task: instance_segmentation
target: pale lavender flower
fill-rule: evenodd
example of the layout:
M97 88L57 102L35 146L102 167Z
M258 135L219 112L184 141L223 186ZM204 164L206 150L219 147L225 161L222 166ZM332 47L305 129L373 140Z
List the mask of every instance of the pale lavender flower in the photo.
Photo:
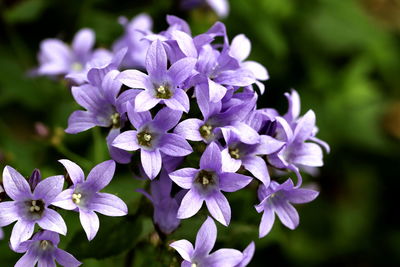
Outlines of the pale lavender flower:
M40 65L36 72L40 75L56 76L57 75L68 75L75 80L75 82L79 83L83 82L81 75L87 72L87 70L85 66L87 62L91 60L93 56L92 50L95 42L95 33L90 29L82 29L75 35L70 48L68 45L57 39L47 39L43 41L40 46L40 51L38 57Z
M249 55L251 50L251 43L249 39L243 34L239 34L233 38L232 42L229 48L230 55L238 60L241 67L245 69L250 70L254 75L257 80L259 80L254 83L259 87L261 95L265 92L265 87L263 83L258 81L264 81L270 78L266 69L266 68L259 63L254 61L245 61Z
M146 196L152 203L154 207L153 220L154 222L159 228L163 233L168 234L172 233L180 224L180 219L177 218L177 213L184 189L173 197L171 195L172 186L172 182L165 170L162 170L159 179L153 180L150 185L151 190L151 194L149 194L143 190L136 190Z
M25 253L18 261L15 265L15 267L20 267L35 266L37 263L39 267L40 266L55 267L56 265L55 260L60 266L71 267L80 266L82 263L77 260L74 256L67 252L57 247L59 243L59 236L57 233L50 231L40 231L34 235L32 239L22 243L14 250L19 253Z
M181 111L172 110L166 107L160 110L153 120L149 111L141 112L136 112L132 106L128 102L128 116L130 121L136 130L129 130L122 133L116 137L112 144L115 147L128 151L135 151L140 149L141 155L141 162L144 170L148 177L151 179L155 178L160 172L162 164L162 159L161 152L173 157L179 157L189 155L193 150L187 141L179 135L172 133L168 133L166 132L176 126L182 115Z
M112 127L119 128L121 123L120 120L125 110L125 101L118 101L118 95L122 85L119 81L115 79L119 73L116 69L108 73L105 76L100 85L86 84L72 88L72 94L77 103L86 109L86 111L79 110L72 113L68 120L68 127L65 131L71 134L75 134L89 129L96 126L107 127Z
M119 198L111 194L98 192L108 185L112 179L115 171L115 162L112 160L105 161L95 166L90 172L86 179L82 170L78 165L71 161L67 160L59 160L60 163L64 165L73 184L70 188L65 190L58 195L52 205L68 210L75 210L79 211L80 221L86 233L88 240L92 240L98 232L99 226L99 219L95 211L108 216L122 216L126 215L128 210L126 204Z
M192 74L196 63L196 59L187 57L180 60L171 65L167 70L167 55L163 46L160 40L155 40L150 46L147 52L146 61L146 68L148 75L137 70L128 70L121 72L118 78L121 82L131 88L144 89L135 99L135 111L140 112L149 110L159 103L162 103L172 109L187 112L189 111L189 99L185 91L180 87Z
M119 20L120 24L124 27L125 32L123 36L116 41L113 46L113 51L118 51L121 49L126 47L128 50L124 59L123 60L122 65L127 68L145 68L145 59L147 50L150 44L148 41L143 39L144 36L151 33L153 23L151 17L148 15L143 13L136 15L130 22L124 17L120 17Z
M229 130L225 135L226 147L221 151L222 159L222 170L229 172L236 172L242 166L258 179L266 186L268 186L270 182L270 178L266 162L261 156L274 153L281 149L285 143L277 140L269 136L263 135L260 136L260 143L251 145L240 142L240 136Z
M12 201L0 202L0 227L5 226L17 221L13 228L10 240L11 247L16 248L22 242L27 240L32 236L36 222L42 229L50 230L65 235L67 231L66 224L60 215L54 210L49 208L49 205L52 205L56 197L62 190L64 182L63 176L53 176L40 181L32 192L29 184L23 176L10 166L6 166L3 171L3 181L5 191Z
M181 265L183 267L192 267L194 266L201 267L205 266L210 267L234 267L241 263L243 256L240 251L233 249L225 249L227 248L220 249L210 254L211 251L215 244L217 236L217 229L215 223L212 218L208 217L206 221L201 226L196 236L195 247L187 240L179 240L170 244L181 256L184 260Z
M196 69L199 73L197 79L205 80L208 88L208 92L209 100L213 102L218 102L224 97L227 91L227 87L244 87L253 84L256 80L253 72L240 66L238 60L237 60L229 54L229 50L223 50L221 53L210 45L204 45L201 49L199 53Z
M262 202L255 207L258 213L264 212L261 221L259 231L259 238L266 236L270 232L275 220L275 213L277 214L281 222L287 227L292 230L298 226L299 222L299 216L296 210L291 203L297 204L308 203L315 199L319 193L314 190L294 187L293 180L289 179L281 185L274 181L273 180L268 188L263 185L260 186L258 192L258 198Z
M259 142L260 138L256 131L244 122L250 111L254 109L256 102L256 98L254 93L251 95L254 96L243 101L236 101L235 104L222 110L223 106L221 102L213 102L209 101L207 93L207 85L203 83L196 86L196 99L199 107L204 118L203 120L194 118L187 119L178 124L174 131L174 132L188 140L195 141L201 141L208 143L219 139L222 135L229 131L233 131L240 136L241 141L247 144L255 144Z
M169 174L170 178L178 185L183 188L189 190L183 198L179 209L177 217L181 219L191 217L199 211L205 201L208 209L210 213L214 218L225 226L229 225L231 217L231 209L228 201L221 191L230 192L234 192L244 187L250 183L252 179L251 177L231 172L225 172L222 170L221 153L220 149L216 143L212 142L208 146L201 157L200 162L200 169L188 168L184 168L173 172Z

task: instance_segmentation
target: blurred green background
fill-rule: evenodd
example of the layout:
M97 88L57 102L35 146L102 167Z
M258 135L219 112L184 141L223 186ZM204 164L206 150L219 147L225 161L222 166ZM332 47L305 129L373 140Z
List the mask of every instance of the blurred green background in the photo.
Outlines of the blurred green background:
M271 78L266 84L267 92L260 100L260 106L274 107L284 112L287 106L283 93L295 87L301 95L303 115L310 108L316 112L320 138L331 144L332 152L325 156L325 165L316 178L306 177L306 181L317 185L322 192L315 202L298 207L301 220L300 226L294 231L284 228L278 221L268 236L259 240L257 236L260 217L253 208L257 201L254 186L240 192L227 194L234 212L230 228L219 227L217 247L231 247L243 250L251 240L255 240L257 249L250 266L379 266L400 265L400 227L398 199L400 184L400 104L400 0L230 0L231 13L225 21L230 39L240 33L246 34L252 42L251 59L262 63L269 71ZM6 165L12 165L27 177L35 167L41 169L44 177L65 172L57 160L65 157L80 163L87 172L96 164L109 158L104 141L106 131L95 129L76 135L63 134L69 114L79 107L73 100L66 84L44 78L30 78L28 72L37 65L36 56L41 39L56 37L68 42L82 26L95 29L98 47L108 47L123 31L116 18L121 15L131 18L141 12L148 12L155 21L154 31L166 29L165 14L174 14L188 20L195 34L204 31L217 20L213 12L204 8L187 12L180 10L178 1L168 0L115 1L99 0L0 0L0 170ZM206 216L205 212L183 222L181 228L166 240L157 236L151 222L152 209L150 203L133 190L144 186L144 182L134 180L129 173L129 167L120 165L117 169L118 174L106 190L118 195L128 203L131 214L125 219L101 217L100 234L89 244L81 229L77 214L62 212L68 226L68 236L62 239L60 246L72 253L87 266L176 266L181 259L172 251L166 249L168 240L185 238L193 242L197 230ZM21 255L9 251L7 240L0 242L0 267L12 266ZM5 227L5 235L9 237L11 227Z

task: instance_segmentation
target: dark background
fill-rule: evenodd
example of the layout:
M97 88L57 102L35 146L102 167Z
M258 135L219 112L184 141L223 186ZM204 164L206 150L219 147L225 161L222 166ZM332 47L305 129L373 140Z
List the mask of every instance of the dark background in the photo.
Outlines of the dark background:
M252 206L257 203L254 186L236 193L227 194L234 214L229 228L219 227L217 247L230 247L242 250L251 240L255 240L257 249L251 266L387 266L400 264L399 190L400 136L400 0L312 0L306 1L284 0L230 0L231 13L225 20L230 39L242 32L252 41L251 58L265 65L271 77L266 83L266 94L260 98L260 106L274 107L283 112L288 108L283 93L295 87L301 95L303 115L310 108L316 112L320 138L331 144L332 152L325 156L325 164L317 177L306 177L305 181L317 185L321 192L317 200L309 204L297 206L301 220L300 226L294 231L285 228L277 221L269 235L262 239L257 238L260 217ZM65 82L29 77L30 71L37 65L36 56L41 39L54 37L70 42L76 31L83 27L95 29L98 47L109 47L122 33L122 27L116 22L119 15L130 18L142 12L150 14L154 21L154 32L166 29L165 14L174 14L188 20L194 34L202 33L218 19L210 9L202 8L187 12L179 9L179 2L170 0L129 1L86 0L82 1L60 0L0 0L0 170L10 164L27 177L36 167L41 169L44 177L64 173L57 159L68 158L80 164L87 172L96 164L109 158L104 141L106 131L95 129L76 135L63 134L69 114L80 107L74 102ZM128 166L118 166L117 175L107 190L123 198L129 204L130 216L123 219L101 217L100 233L93 242L88 243L79 225L77 214L62 212L68 226L68 236L63 238L60 246L72 253L87 266L175 266L181 259L172 251L166 249L169 239L185 239L194 241L196 232L206 216L206 212L184 221L181 228L166 240L160 239L155 234L150 218L152 211L150 204L133 190L144 186L143 182L131 179ZM12 266L21 255L10 251L6 239L0 242L0 266ZM12 227L4 228L7 240Z

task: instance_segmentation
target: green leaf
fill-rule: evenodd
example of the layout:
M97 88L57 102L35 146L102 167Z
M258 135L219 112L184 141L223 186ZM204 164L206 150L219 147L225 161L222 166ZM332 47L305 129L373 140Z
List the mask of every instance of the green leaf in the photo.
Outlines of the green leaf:
M18 4L13 7L12 8L5 11L4 17L6 21L12 24L24 22L28 22L33 21L39 17L45 8L46 6L45 4L46 2L42 0L29 0L25 1L22 1Z

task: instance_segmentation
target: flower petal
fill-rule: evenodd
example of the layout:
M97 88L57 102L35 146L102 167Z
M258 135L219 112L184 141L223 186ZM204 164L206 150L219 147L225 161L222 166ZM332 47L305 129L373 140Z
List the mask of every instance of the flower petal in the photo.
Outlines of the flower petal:
M182 219L188 218L193 216L194 215L199 211L202 206L204 198L194 189L190 189L183 198L179 208L178 211L177 218Z
M84 180L84 173L82 169L75 163L69 160L65 159L60 159L62 160L58 160L65 168L67 171L69 176L73 183L73 184L82 183Z
M97 215L92 211L84 211L80 210L79 215L80 221L89 241L91 241L96 235L98 231L99 227L99 219Z
M127 112L129 120L136 129L138 130L144 126L145 125L152 121L152 117L150 111L138 112L137 112L133 106L129 101L126 105Z
M146 63L145 61L147 71L152 80L158 83L162 82L165 79L167 71L167 56L164 48L160 40L156 39L158 40L153 41L149 48L148 49L146 57Z
M153 86L149 77L149 76L142 72L137 70L127 70L123 71L115 78L125 85L131 88L140 89L148 89L152 90Z
M224 266L228 267L229 266L236 266L241 260L243 256L241 252L235 249L228 249L224 248L218 250L214 252L203 262L204 266L211 266L215 267Z
M226 173L221 173L219 176L219 185L221 190L223 191L230 192L234 192L243 188L249 184L252 181L252 177L240 174L234 173L224 172Z
M32 236L34 229L35 222L19 220L14 226L11 235L10 240L10 244L12 249L16 249L20 243L25 241L29 239Z
M160 99L155 98L151 93L146 90L144 90L136 96L135 101L135 111L138 112L142 112L150 110L152 108L160 102Z
M10 224L19 219L18 208L15 201L7 201L3 202L0 202L0 227L2 227Z
M178 30L173 30L171 33L172 38L177 41L178 45L180 49L183 53L185 56L193 58L197 58L198 53L192 38L188 33Z
M35 199L43 199L47 206L48 205L52 202L57 195L60 194L63 188L64 182L64 176L58 175L60 176L55 176L49 177L41 181L36 187L33 193L34 200Z
M301 204L310 202L314 200L319 194L319 192L314 190L302 188L298 188L300 189L295 189L290 191L286 193L286 197L289 202L297 204Z
M172 65L169 69L168 71L168 75L172 81L173 85L178 86L184 82L191 75L193 71L197 61L195 58L188 57L179 60L173 64Z
M93 48L95 40L95 34L93 30L86 28L84 28L77 32L72 42L72 47L74 52L79 60L84 60L87 56L91 49Z
M292 230L296 228L298 226L299 222L299 216L297 211L296 210L289 202L283 202L283 201L275 205L274 206L275 211L282 223L287 227Z
M231 209L228 201L224 195L219 191L218 191L213 194L209 196L205 199L207 207L211 215L218 221L222 224L226 226L228 226L230 222L231 216Z
M216 171L217 171L221 170L222 164L221 152L217 144L213 142L208 145L206 149L203 153L200 160L200 168L203 169L210 169Z
M231 55L240 61L242 61L246 59L249 55L251 50L251 43L249 39L243 34L239 34L233 38L229 51Z
M253 177L255 177L261 181L267 188L270 182L270 177L266 163L261 157L255 156L247 156L249 157L245 157L242 161L243 167L255 176Z
M66 266L71 267L80 266L82 263L77 260L74 256L67 252L58 248L56 248L54 252L54 256L57 262L62 266Z
M94 127L97 125L97 121L94 117L92 113L87 111L78 110L76 111L75 111L69 116L68 121L68 126L66 130L65 128L65 132L70 134L74 134L82 132Z
M37 222L41 228L51 231L59 233L65 236L67 232L67 228L65 223L62 217L55 210L51 209L46 209L42 218L39 220Z
M216 225L214 221L211 217L207 217L206 221L203 223L198 232L196 238L195 246L194 257L206 257L211 251L215 244L217 236L217 229Z
M92 199L89 205L89 208L95 211L105 215L108 216L123 216L127 214L128 210L127 205L118 197L114 195L107 193L97 193Z
M38 260L39 256L31 250L28 250L16 263L14 266L15 267L20 267L35 266Z
M188 140L195 141L200 141L203 139L199 131L200 127L205 123L201 120L197 119L188 119L186 120L185 120L180 123L175 127L174 132L175 133L184 138Z
M3 183L4 189L9 197L13 199L14 200L23 200L31 196L31 190L29 185L26 179L17 171L13 168L9 166L6 166L3 171Z
M274 212L272 208L268 206L268 207L264 209L264 212L262 216L259 228L259 238L265 237L270 231L272 228L275 220L275 216Z
M182 168L184 169L177 170L169 174L169 177L178 185L182 188L186 189L190 189L191 188L198 170L193 168Z
M164 108L159 111L158 112L154 118L153 123L154 126L163 131L167 131L171 129L177 125L179 121L182 116L182 112L181 111L173 110L169 108Z
M191 261L191 259L193 252L194 251L193 246L189 241L185 240L179 240L170 244L169 246L173 248L180 254L183 259L187 261Z
M116 165L115 161L111 160L109 160L101 163L95 166L90 172L87 177L86 183L87 183L94 192L96 192L102 189L108 185L114 176Z
M74 193L74 189L66 189L57 196L56 197L52 202L51 205L53 205L61 208L67 210L73 210L77 208L77 206L72 200L72 194Z
M208 79L209 96L209 100L214 103L219 102L225 95L227 91L227 88L220 84L213 81L214 80Z
M174 93L173 97L169 99L164 99L164 101L165 105L171 109L176 110L187 112L189 112L190 104L189 99L187 95L184 90L177 88Z
M132 130L128 130L118 135L114 140L111 145L117 148L122 149L128 151L134 151L139 149L139 146L137 140L137 131Z
M155 178L159 173L161 169L162 161L161 154L159 150L157 149L153 151L149 151L144 149L141 149L141 162L144 170L148 177L151 179Z
M189 143L183 138L176 134L168 133L162 136L160 143L162 144L160 148L160 151L168 155L175 157L180 156L184 156L188 155L193 152L193 150Z

